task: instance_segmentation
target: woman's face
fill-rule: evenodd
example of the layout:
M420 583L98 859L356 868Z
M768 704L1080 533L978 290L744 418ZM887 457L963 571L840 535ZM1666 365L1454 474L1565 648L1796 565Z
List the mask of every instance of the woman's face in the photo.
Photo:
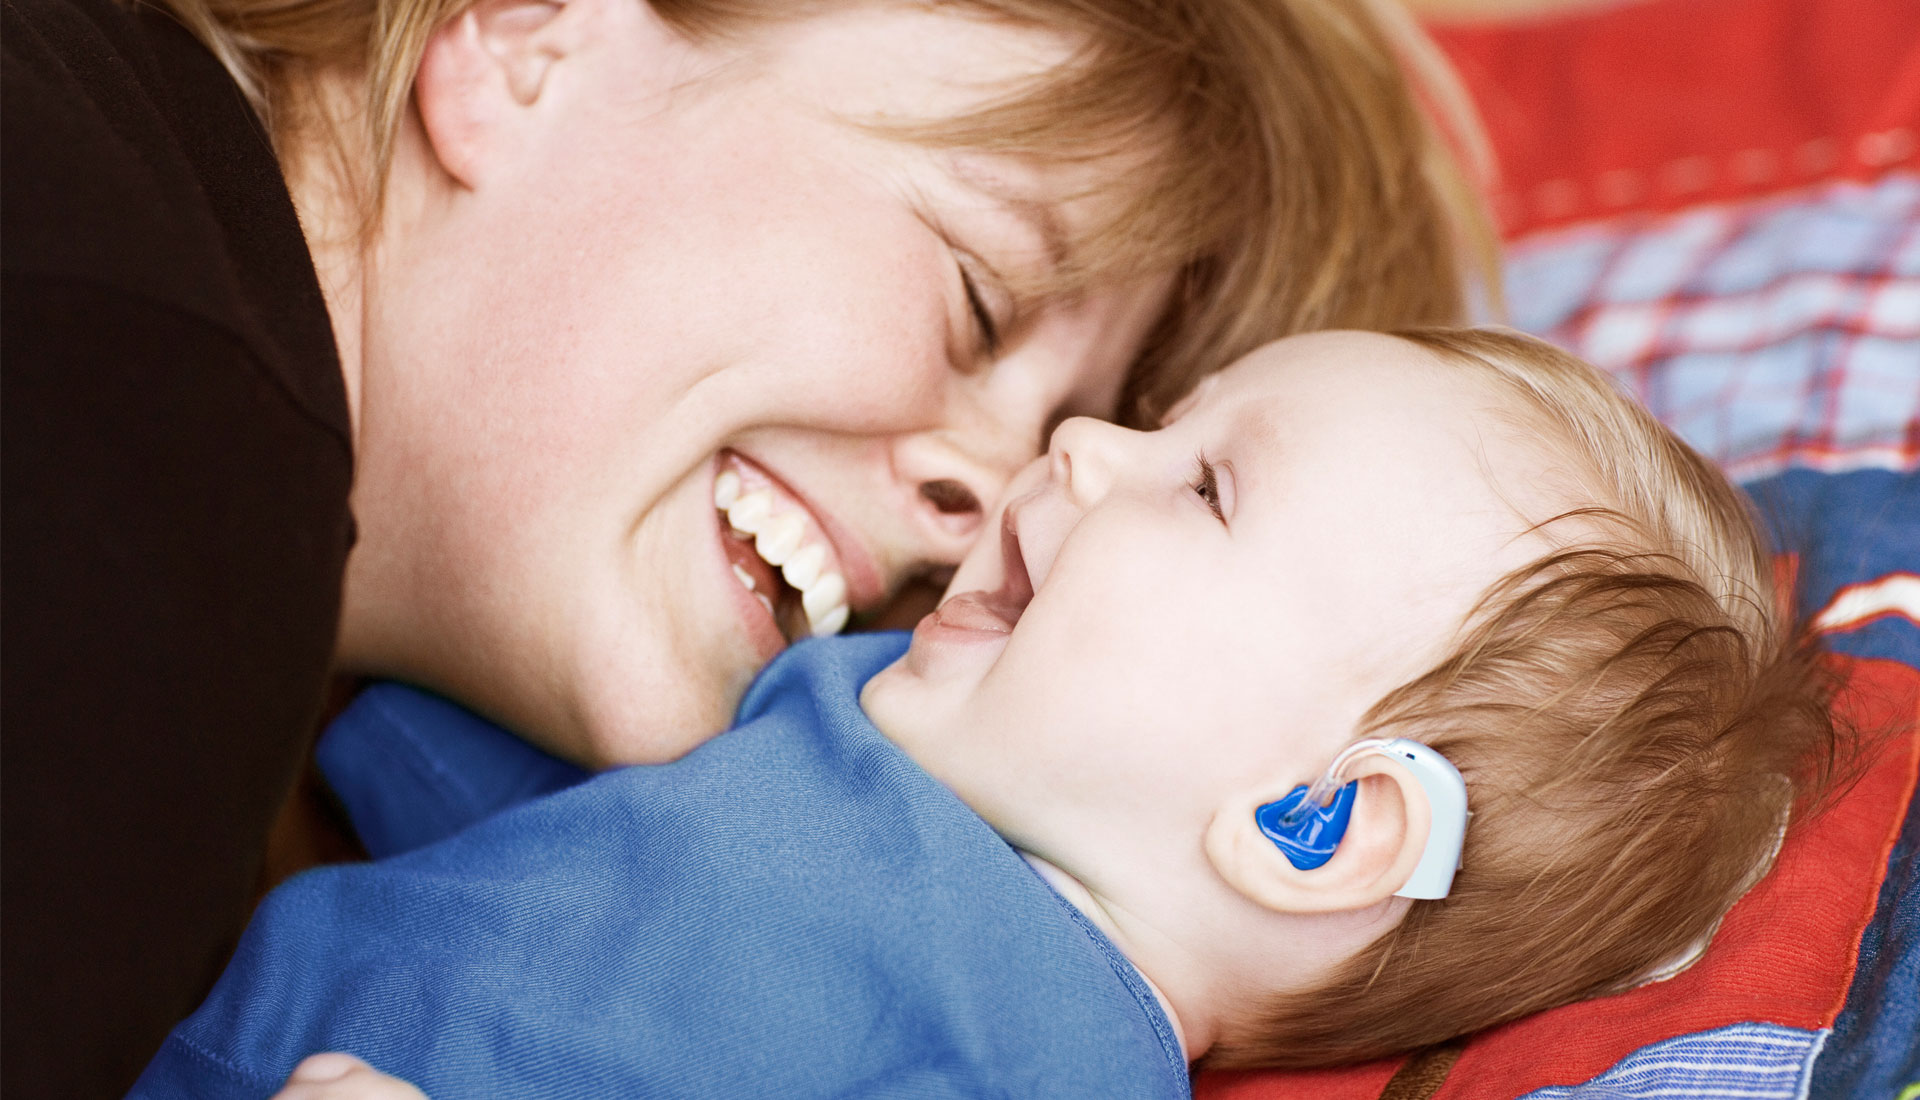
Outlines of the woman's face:
M751 676L790 640L881 609L907 585L957 562L983 524L983 509L1064 416L1112 414L1126 369L1162 305L1164 280L1105 286L1067 302L1017 302L1008 287L1044 277L1090 211L1059 196L1078 182L999 160L878 137L856 123L952 117L1066 56L1071 42L927 8L863 9L758 30L734 44L689 44L635 0L571 0L563 5L488 2L438 33L417 86L421 124L401 144L388 230L369 274L357 430L359 544L351 562L340 656L347 667L417 680L487 711L564 756L595 765L671 758L724 726Z

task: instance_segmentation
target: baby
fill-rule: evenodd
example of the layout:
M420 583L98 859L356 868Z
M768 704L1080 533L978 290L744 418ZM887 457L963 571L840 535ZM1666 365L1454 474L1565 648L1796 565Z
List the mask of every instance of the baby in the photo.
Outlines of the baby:
M1263 348L1209 379L1151 433L1073 419L1009 491L996 530L961 564L946 599L911 635L806 642L774 663L744 700L737 728L673 763L609 772L395 859L303 875L267 900L210 1001L171 1037L134 1095L267 1095L307 1053L345 1050L436 1095L667 1095L1184 1096L1189 1065L1305 1067L1401 1051L1646 979L1689 952L1768 862L1785 812L1819 783L1833 746L1816 678L1776 621L1766 556L1740 497L1721 476L1586 366L1532 339L1488 330L1298 336ZM1324 865L1299 867L1261 829L1259 810L1318 777L1347 744L1374 736L1422 741L1458 767L1472 812L1452 889L1438 901L1399 897L1425 852L1436 813L1414 771L1391 756L1361 757L1346 831Z

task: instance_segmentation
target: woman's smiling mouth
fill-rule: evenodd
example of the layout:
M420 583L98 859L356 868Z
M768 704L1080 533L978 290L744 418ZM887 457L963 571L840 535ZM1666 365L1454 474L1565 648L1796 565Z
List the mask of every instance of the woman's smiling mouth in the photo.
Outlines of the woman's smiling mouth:
M848 584L839 555L811 511L764 468L733 451L723 451L717 460L713 486L713 502L720 520L721 540L735 579L762 604L788 642L811 636L834 635L844 628L850 616Z

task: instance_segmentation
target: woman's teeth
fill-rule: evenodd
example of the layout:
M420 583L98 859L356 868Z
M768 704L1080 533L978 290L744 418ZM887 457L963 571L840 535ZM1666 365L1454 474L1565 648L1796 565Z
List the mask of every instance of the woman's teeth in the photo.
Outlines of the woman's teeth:
M716 478L714 484L715 506L723 511L731 508L741 494L742 485L739 476L730 470L721 472Z
M804 589L802 602L810 623L816 634L822 633L824 625L831 624L831 628L823 631L827 633L836 632L845 622L847 614L846 597L847 591L843 577L839 573L831 572L822 575L810 586Z
M817 543L806 546L794 553L781 564L781 571L784 581L799 591L805 592L820 577L827 558L826 547Z
M732 571L741 584L749 590L770 614L774 611L771 601L765 594L758 592L753 577L738 565L732 565Z
M806 541L808 526L805 516L793 511L775 512L775 495L768 489L745 490L740 478L733 470L723 470L714 481L714 505L726 514L730 527L744 539L751 535L757 556L780 572L782 579L799 593L810 633L814 636L834 635L844 628L849 618L846 581L840 572L827 568L829 550L822 541ZM734 576L772 612L772 594L759 592L751 574L735 565Z
M777 567L783 566L799 547L805 531L805 523L801 517L792 513L786 513L769 518L759 529L755 541L757 553L768 563Z

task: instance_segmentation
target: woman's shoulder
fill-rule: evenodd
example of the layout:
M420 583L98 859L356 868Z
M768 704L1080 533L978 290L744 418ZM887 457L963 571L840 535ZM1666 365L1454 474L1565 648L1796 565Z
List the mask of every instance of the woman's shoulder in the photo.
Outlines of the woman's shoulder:
M112 326L128 333L128 354L138 354L148 318L163 316L170 343L183 333L266 373L306 416L349 445L345 397L326 309L298 221L270 143L258 120L217 61L171 18L150 10L130 11L109 0L8 0L4 15L4 149L0 154L5 200L0 215L0 256L9 294L36 326Z

